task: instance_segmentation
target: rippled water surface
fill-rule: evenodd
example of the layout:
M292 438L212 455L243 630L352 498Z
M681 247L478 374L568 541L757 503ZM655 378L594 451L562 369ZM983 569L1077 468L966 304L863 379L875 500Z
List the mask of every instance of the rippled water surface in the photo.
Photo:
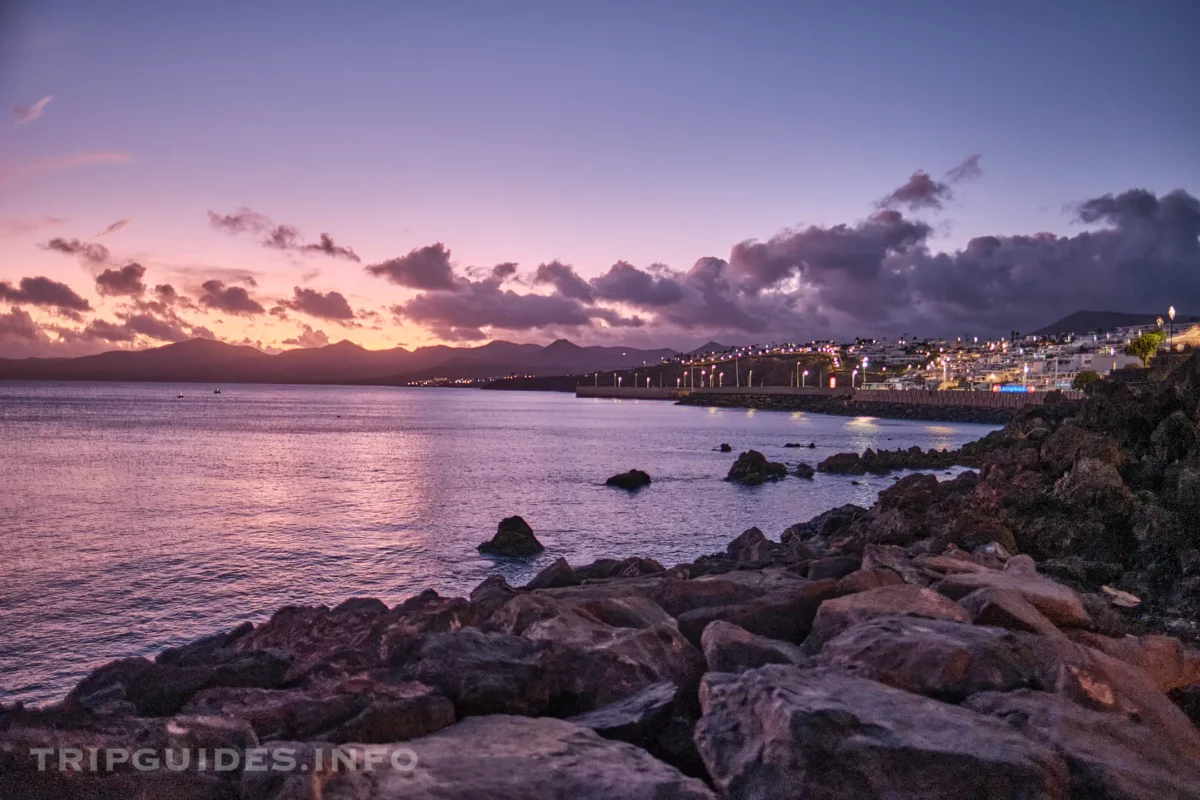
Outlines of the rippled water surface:
M577 565L600 557L644 555L671 565L716 550L754 524L776 539L785 527L847 501L867 505L893 479L825 476L745 488L721 481L738 451L751 448L788 463L869 447L953 447L986 434L986 426L683 407L664 402L577 399L570 395L442 389L273 386L227 386L219 396L203 385L0 383L0 702L57 700L89 669L112 658L149 653L248 620L261 620L281 604L334 604L350 596L377 596L391 605L425 588L461 594L494 571L519 585L560 555ZM474 549L511 513L526 517L547 550L526 563L483 558ZM633 495L602 485L608 475L634 467L650 472L654 484ZM784 443L813 441L817 449L783 449ZM734 455L713 451L721 441L734 445Z

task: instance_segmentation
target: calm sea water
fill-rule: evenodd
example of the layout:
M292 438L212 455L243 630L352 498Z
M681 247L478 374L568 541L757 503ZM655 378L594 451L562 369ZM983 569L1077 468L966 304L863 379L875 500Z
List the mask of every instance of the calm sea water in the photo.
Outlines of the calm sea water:
M684 407L653 401L585 400L562 394L433 389L227 385L220 396L204 385L0 383L0 701L56 701L88 670L113 658L154 652L248 620L261 620L282 604L333 604L352 596L376 596L391 605L425 588L463 594L492 572L520 585L560 555L577 565L601 557L650 556L669 566L717 550L754 524L776 539L784 528L846 501L867 505L892 478L818 476L756 487L734 486L722 480L738 451L751 448L788 463L869 447L956 447L991 430L983 426ZM525 516L547 549L540 558L518 562L481 557L474 547L492 535L501 517ZM602 485L607 476L634 467L649 471L654 484L633 495ZM816 450L782 448L792 442L816 442ZM722 441L734 445L734 455L713 451Z

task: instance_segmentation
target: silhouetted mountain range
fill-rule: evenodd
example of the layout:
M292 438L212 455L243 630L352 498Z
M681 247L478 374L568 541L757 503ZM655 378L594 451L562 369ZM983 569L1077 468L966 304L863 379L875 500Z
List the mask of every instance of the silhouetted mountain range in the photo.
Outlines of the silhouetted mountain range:
M1168 317L1165 312L1154 314L1142 314L1106 311L1079 310L1032 333L1039 336L1053 336L1066 333L1082 334L1093 333L1097 331L1110 331L1119 327L1153 324L1159 316L1163 317L1165 325ZM1200 317L1177 315L1175 324L1188 324L1200 321Z
M0 359L0 379L201 382L234 383L323 383L400 384L425 377L482 378L518 374L549 375L602 371L655 363L676 353L669 349L645 350L622 347L580 346L563 339L546 346L495 341L479 347L432 346L408 349L368 350L346 340L320 348L288 350L272 356L251 347L232 345L205 339L192 340L140 351L115 351L75 358Z

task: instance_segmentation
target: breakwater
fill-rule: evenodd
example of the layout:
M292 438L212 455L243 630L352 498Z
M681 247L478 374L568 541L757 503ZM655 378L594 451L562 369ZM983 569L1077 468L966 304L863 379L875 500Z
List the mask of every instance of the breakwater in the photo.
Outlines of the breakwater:
M747 408L776 411L800 411L841 416L871 416L884 418L992 424L1003 424L1011 420L1021 406L995 407L926 404L861 400L855 395L776 394L695 392L678 400L680 404L712 407Z

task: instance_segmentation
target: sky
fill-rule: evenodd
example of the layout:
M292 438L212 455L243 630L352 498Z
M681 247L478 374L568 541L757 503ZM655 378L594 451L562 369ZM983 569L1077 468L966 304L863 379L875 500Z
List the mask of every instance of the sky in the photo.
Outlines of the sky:
M198 335L275 350L348 339L369 348L510 341L688 347L709 339L733 343L902 335L990 335L1037 328L1078 309L1200 313L1199 4L1187 0L1134 3L788 2L397 2L113 3L0 0L0 158L0 356L65 355L154 346Z

